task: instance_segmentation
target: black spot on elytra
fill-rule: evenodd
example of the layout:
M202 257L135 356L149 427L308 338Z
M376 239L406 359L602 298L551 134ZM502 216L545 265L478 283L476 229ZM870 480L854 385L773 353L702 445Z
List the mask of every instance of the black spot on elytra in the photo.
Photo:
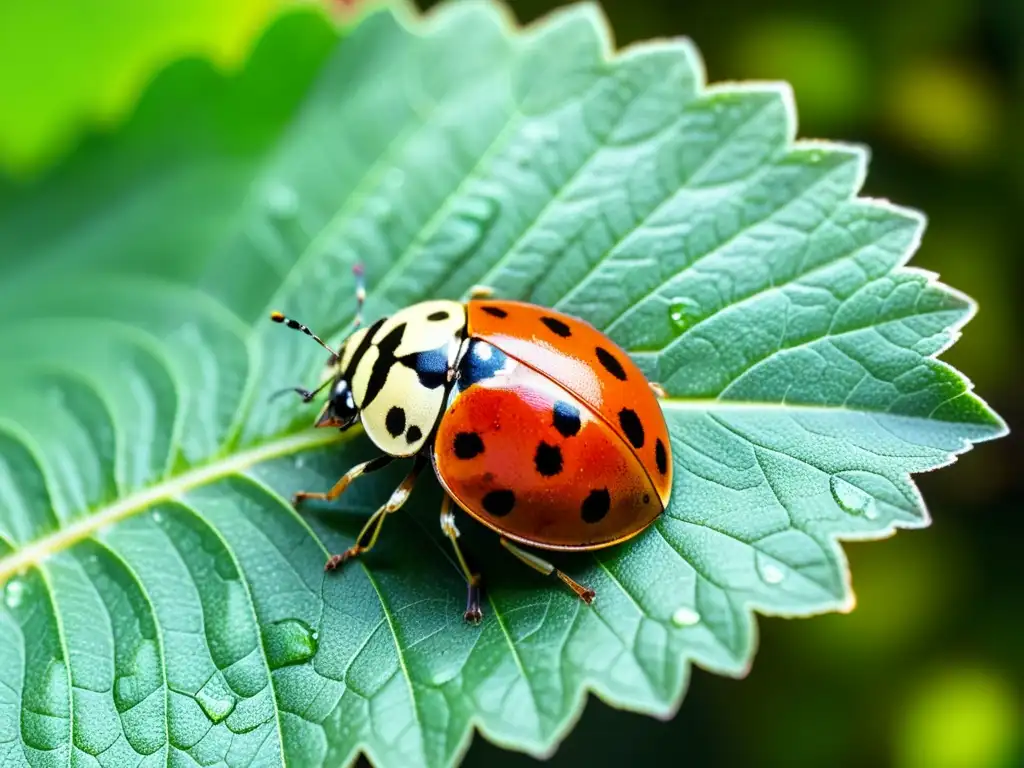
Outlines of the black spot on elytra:
M483 498L482 503L485 511L492 516L501 517L509 514L515 506L515 496L512 490L501 489L488 492Z
M465 389L480 381L493 377L495 373L503 368L506 362L506 355L498 349L480 340L472 340L467 351L459 363L458 386L460 391ZM481 352L486 348L487 352Z
M397 406L393 406L388 411L385 418L385 425L387 430L391 436L396 438L405 431L406 417L404 409Z
M655 452L655 456L657 468L660 474L664 475L667 471L667 454L665 446L660 438L656 439Z
M622 408L618 415L620 425L623 431L630 442L635 448L640 448L644 445L645 437L643 427L640 420L635 411L628 408Z
M553 410L553 426L566 438L575 436L579 431L581 427L580 412L578 408L570 403L560 400L555 403Z
M581 516L584 522L593 524L598 522L606 516L610 508L610 495L607 489L596 489L591 491L581 505Z
M560 447L551 445L545 442L540 442L536 450L534 461L538 473L546 477L551 477L557 475L562 471L563 463L563 459Z
M599 361L606 370L613 376L621 381L625 381L627 377L625 370L617 358L608 351L602 347L596 347L596 354Z
M421 385L429 389L436 389L447 382L448 364L447 344L436 349L413 353L398 358L398 362L415 371Z
M484 451L484 445L479 435L475 432L461 432L456 435L453 446L456 457L464 460L471 459Z
M406 435L407 443L412 444L418 441L422 438L422 432L420 428L414 425L408 428Z
M427 316L427 321L441 321L445 320L449 318L449 312L441 310L434 312Z
M494 317L502 319L507 317L508 313L504 310L498 307L490 306L481 307L482 311Z
M650 498L649 494L645 493L642 498L644 504L649 504L650 502Z
M571 331L568 325L561 321L555 318L545 316L541 318L541 322L550 330L557 335L564 338L571 336Z

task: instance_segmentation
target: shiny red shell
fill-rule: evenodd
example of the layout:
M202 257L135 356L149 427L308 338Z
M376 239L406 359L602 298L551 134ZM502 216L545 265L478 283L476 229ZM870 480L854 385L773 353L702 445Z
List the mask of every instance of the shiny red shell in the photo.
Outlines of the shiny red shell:
M671 451L667 427L657 398L630 357L607 337L583 321L546 308L519 302L474 300L467 307L469 345L462 362L453 397L439 425L433 448L433 461L438 478L458 504L476 519L515 541L545 549L596 549L618 543L644 530L667 506L672 480Z

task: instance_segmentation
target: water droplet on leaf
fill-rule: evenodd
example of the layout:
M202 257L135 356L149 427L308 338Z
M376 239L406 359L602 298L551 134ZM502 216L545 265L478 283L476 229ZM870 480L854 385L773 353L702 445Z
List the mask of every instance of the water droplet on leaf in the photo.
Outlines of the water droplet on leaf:
M532 140L539 140L545 143L551 143L557 140L559 136L559 131L557 126L548 122L529 122L523 128L523 136Z
M124 674L120 674L115 680L113 689L115 706L120 713L128 712L153 693L163 675L162 663L156 641L152 639L147 639L139 643L132 664L127 667Z
M876 502L873 496L840 475L833 475L830 479L830 490L835 503L846 513L855 516L861 516L871 519L877 518L878 514Z
M677 298L672 300L669 306L669 317L674 328L677 332L681 333L689 328L697 322L700 318L700 307L692 300L684 298Z
M283 184L276 184L270 188L267 197L267 206L271 215L279 219L286 219L294 217L298 211L299 205L298 195L292 188Z
M773 564L767 564L762 570L762 576L765 582L769 584L777 584L783 581L785 574L779 567Z
M318 640L319 634L303 621L296 619L288 619L270 624L264 632L264 641L269 665L273 669L305 663L315 655L318 649Z
M217 724L225 720L235 708L237 700L228 687L222 676L217 672L195 696L197 702L206 716L212 723Z
M384 184L390 191L396 191L404 185L405 179L405 172L398 168L392 168L386 175Z
M163 521L163 514L158 510L152 513L152 518L156 524L161 524Z
M672 623L678 627L684 627L696 625L700 622L701 618L699 613L688 607L684 606L677 609L672 616Z
M4 594L4 601L6 606L11 609L16 609L21 605L24 595L25 588L23 582L17 579L13 579L7 584Z

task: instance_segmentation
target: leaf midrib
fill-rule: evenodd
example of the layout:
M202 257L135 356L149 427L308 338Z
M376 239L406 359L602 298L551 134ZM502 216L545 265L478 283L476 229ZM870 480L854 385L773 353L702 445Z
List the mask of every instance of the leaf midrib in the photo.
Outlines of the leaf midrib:
M12 577L41 562L53 554L67 549L103 528L139 513L156 503L180 497L192 489L235 475L262 462L345 441L351 435L324 434L319 431L304 431L277 438L232 455L221 457L161 482L133 493L107 506L95 510L65 528L36 540L5 558L0 558L0 587ZM801 413L854 413L895 418L929 420L924 417L845 407L841 405L793 404L715 399L665 398L661 403L664 411L783 411L795 415ZM963 421L982 430L991 429L991 434L978 434L970 439L977 441L995 438L1004 433L1005 426Z
M0 560L0 586L15 575L44 560L52 554L67 549L103 528L143 511L156 503L180 497L193 489L236 474L262 462L339 442L348 438L334 433L304 431L275 439L232 455L222 457L159 483L137 491L104 507L95 510L66 527L31 543Z

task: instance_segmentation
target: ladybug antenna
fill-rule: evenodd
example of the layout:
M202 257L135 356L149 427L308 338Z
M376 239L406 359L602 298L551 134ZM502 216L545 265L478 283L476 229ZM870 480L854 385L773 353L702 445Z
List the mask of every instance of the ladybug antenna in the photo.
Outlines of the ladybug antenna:
M364 271L364 267L361 262L357 262L352 269L356 284L356 299L357 303L355 316L353 320L352 330L359 328L362 324L362 311L366 298Z
M317 343L331 354L334 360L338 357L337 353L315 334L305 325L293 319L287 317L278 311L275 311L270 313L270 319L274 322L287 325L291 329L300 331L314 339Z
M304 403L310 403L327 385L331 383L332 379L327 379L318 387L314 390L310 390L300 387L291 387L282 389L272 393L268 400L271 401L283 394L293 392L300 395Z

